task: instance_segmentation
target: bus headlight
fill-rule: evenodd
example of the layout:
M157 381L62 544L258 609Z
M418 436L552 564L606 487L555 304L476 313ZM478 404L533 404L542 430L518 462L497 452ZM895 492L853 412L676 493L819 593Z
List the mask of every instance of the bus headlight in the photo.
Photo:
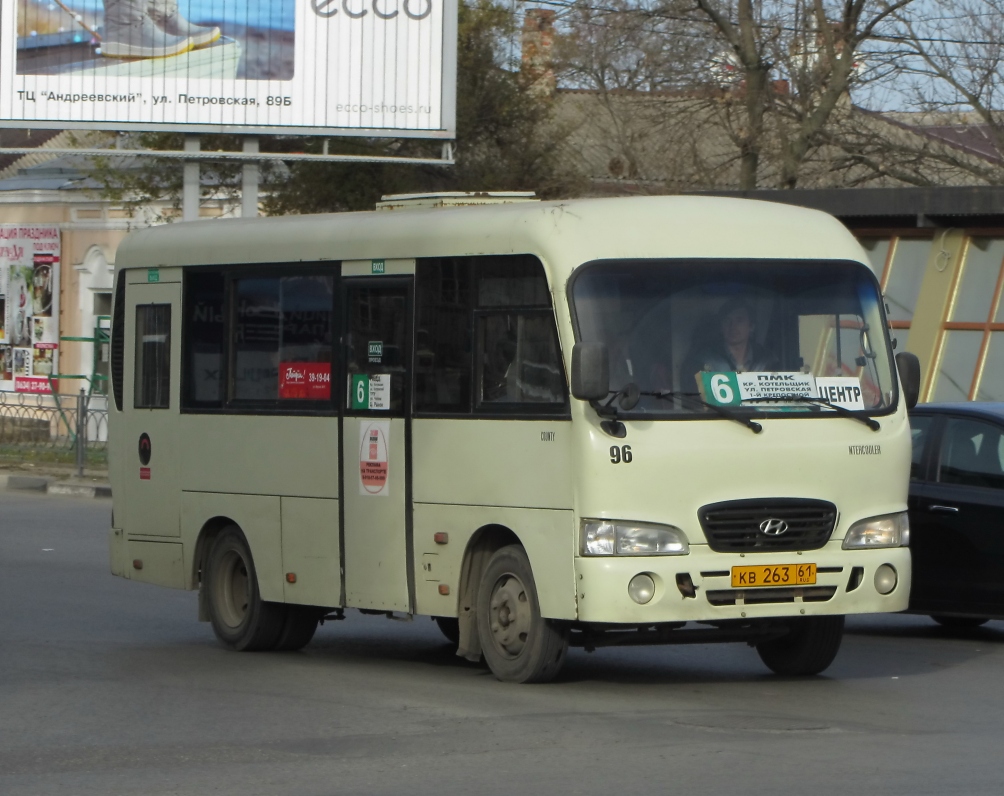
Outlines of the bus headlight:
M583 555L590 556L619 555L617 556L684 555L689 554L689 543L683 531L673 526L619 521L595 520L583 520L581 527L581 550Z
M907 512L901 512L867 519L855 523L847 532L842 545L843 549L864 549L909 546L909 521Z

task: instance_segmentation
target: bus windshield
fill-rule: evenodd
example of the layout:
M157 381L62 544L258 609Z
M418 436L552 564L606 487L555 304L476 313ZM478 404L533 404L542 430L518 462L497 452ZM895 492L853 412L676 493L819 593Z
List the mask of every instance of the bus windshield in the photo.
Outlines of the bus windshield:
M571 289L579 341L605 343L609 355L611 392L637 385L641 399L621 414L645 413L678 417L704 411L698 398L763 411L791 411L793 407L757 395L780 396L785 388L793 394L832 396L839 405L860 411L881 412L893 408L897 390L878 286L870 271L860 263L841 261L605 261L586 265L575 275ZM774 392L757 393L757 381L775 385ZM721 388L709 395L709 385Z

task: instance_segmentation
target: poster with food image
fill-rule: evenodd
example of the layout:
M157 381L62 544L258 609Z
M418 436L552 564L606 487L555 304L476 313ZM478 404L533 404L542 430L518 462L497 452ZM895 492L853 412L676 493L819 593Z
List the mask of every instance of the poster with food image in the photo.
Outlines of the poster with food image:
M43 376L47 377L53 374L54 349L51 349L33 348L32 367L32 375L37 376Z
M59 290L61 243L59 226L51 224L8 224L0 226L0 314L3 328L2 342L9 347L11 368L5 367L0 384L0 390L35 393L50 393L54 387L50 377L58 372L59 327Z

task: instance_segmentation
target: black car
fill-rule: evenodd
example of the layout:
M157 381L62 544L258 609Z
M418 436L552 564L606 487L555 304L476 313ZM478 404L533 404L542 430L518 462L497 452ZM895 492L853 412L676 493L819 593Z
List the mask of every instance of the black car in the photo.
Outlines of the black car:
M920 404L910 411L913 445L909 505L913 579L909 612L927 614L943 625L959 628L979 626L991 618L1004 618L1004 403Z

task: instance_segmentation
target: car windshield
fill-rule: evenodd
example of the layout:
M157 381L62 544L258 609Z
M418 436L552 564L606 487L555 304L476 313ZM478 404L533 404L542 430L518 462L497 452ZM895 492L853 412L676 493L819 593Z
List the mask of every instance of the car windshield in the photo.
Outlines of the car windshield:
M634 384L641 392L641 400L621 413L656 413L677 416L704 411L699 400L759 411L819 411L810 403L818 397L848 409L873 412L891 408L896 400L896 383L877 282L864 264L842 261L781 261L650 260L644 261L606 261L585 265L573 278L571 290L579 341L604 343L608 351L612 393ZM800 403L782 399L786 396L800 396Z

